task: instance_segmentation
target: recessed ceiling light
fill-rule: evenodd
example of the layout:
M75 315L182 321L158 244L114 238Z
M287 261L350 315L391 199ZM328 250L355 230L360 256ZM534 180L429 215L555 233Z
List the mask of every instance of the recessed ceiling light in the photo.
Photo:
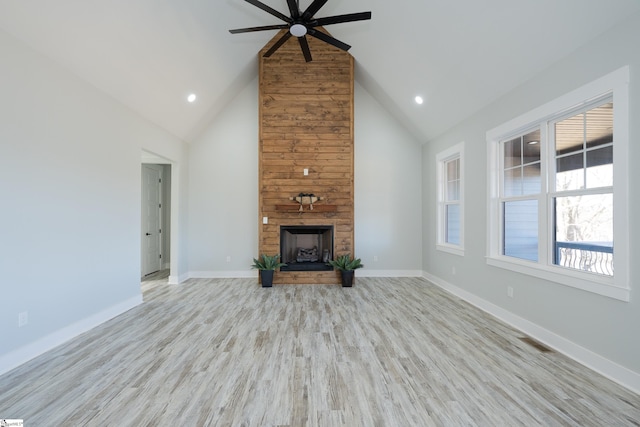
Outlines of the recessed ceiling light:
M195 102L196 98L196 95L192 93L193 94L190 94L187 98L188 102L192 103Z
M539 143L539 141L534 141L536 140L528 142L529 145L535 145Z
M416 103L416 104L421 105L422 105L424 101L422 97L420 96L416 96L414 99Z

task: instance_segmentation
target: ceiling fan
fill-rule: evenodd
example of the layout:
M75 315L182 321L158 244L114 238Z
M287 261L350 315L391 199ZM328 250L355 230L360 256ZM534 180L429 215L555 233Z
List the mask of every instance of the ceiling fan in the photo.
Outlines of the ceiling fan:
M314 0L304 12L300 12L298 0L287 0L288 5L291 16L287 16L257 0L244 0L247 2L263 10L287 23L273 25L229 30L232 34L279 29L289 29L263 56L268 58L292 36L297 37L306 62L313 61L306 36L309 35L345 51L349 50L351 46L332 37L327 34L316 29L316 27L340 23L371 19L371 12L365 12L333 16L321 18L313 18L319 9L325 5L328 0Z

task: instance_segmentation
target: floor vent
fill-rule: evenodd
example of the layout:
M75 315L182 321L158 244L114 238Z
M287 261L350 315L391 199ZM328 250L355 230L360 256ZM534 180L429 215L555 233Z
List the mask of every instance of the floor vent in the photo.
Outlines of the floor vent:
M553 350L549 348L537 341L529 337L520 337L519 339L524 342L540 351L541 352L552 352Z

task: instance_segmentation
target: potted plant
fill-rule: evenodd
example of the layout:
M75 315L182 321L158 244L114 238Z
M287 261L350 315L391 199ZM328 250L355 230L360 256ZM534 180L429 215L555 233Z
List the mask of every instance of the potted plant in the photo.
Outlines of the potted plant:
M281 267L286 266L286 264L279 262L280 254L270 256L265 254L263 254L259 259L253 258L253 264L250 268L258 269L259 271L262 287L271 287L273 282L273 278L275 270Z
M359 258L355 259L352 259L351 254L340 255L336 260L331 260L327 262L327 264L340 271L342 278L342 287L352 287L354 277L355 269L364 267Z

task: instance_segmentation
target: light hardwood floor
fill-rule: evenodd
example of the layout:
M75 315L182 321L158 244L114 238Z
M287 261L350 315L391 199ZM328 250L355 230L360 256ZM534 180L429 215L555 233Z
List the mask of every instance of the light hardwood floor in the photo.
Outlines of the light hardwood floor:
M357 278L354 288L325 285L288 285L260 288L253 279L190 280L179 287L160 282L143 282L145 303L0 377L0 418L23 418L26 426L529 426L640 426L640 397L555 352L542 352L519 339L524 335L421 279Z

